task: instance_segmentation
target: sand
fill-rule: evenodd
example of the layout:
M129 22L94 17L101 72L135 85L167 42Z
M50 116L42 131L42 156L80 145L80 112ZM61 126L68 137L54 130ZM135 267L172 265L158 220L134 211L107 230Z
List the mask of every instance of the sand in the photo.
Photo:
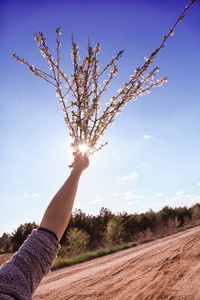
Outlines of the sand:
M200 300L200 226L163 238L126 250L87 262L52 272L43 279L32 300L46 299L51 300L61 300L74 299L81 300L86 299L119 300L144 300L155 299Z

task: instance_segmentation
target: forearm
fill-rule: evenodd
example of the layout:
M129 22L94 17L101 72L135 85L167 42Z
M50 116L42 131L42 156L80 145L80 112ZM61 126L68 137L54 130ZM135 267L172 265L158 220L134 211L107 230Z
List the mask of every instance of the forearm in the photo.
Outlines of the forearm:
M40 226L48 229L54 232L60 241L65 230L68 224L71 213L73 206L77 190L80 177L82 172L79 170L72 170L71 174L52 200L46 210L42 220Z

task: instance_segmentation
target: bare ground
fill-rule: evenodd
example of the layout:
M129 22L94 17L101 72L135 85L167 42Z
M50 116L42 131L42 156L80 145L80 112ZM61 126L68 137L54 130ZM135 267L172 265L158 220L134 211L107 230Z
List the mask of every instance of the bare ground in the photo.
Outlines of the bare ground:
M34 295L33 300L45 299L52 300L63 300L74 299L81 300L86 299L119 300L148 300L153 299L200 300L200 226L186 231L126 250L87 262L55 271L45 277Z

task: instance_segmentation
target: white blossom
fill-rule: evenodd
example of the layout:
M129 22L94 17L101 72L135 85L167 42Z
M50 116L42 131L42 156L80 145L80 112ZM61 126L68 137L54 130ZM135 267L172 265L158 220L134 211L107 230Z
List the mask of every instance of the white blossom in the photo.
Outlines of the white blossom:
M122 55L124 51L120 51L116 56L111 58L110 62L101 71L98 62L98 54L101 48L98 42L94 49L88 44L88 54L80 64L79 46L72 40L71 57L74 68L74 74L71 75L71 78L66 75L60 67L60 55L59 48L61 44L59 37L62 33L60 27L56 29L56 61L49 52L43 32L35 33L34 38L37 42L41 54L47 61L50 64L48 72L41 71L19 57L15 54L12 55L17 61L28 66L30 71L53 85L56 90L56 97L60 97L59 102L62 106L62 112L66 114L64 119L69 130L69 133L73 140L72 145L76 150L82 146L87 147L87 152L89 156L107 144L96 145L98 141L110 124L112 125L117 114L120 114L127 102L132 100L136 101L138 96L151 93L151 87L162 86L164 82L167 82L167 77L162 77L158 80L149 82L150 79L153 80L160 68L156 67L148 73L147 72L157 53L163 48L168 37L174 35L174 29L178 22L182 20L185 13L196 0L190 0L190 4L172 28L167 35L164 35L160 47L153 51L149 58L144 57L144 65L137 67L134 71L135 75L130 75L127 82L125 82L124 87L117 90L118 95L110 97L110 101L105 104L105 109L100 110L101 95L110 86L111 81L118 72L118 68L116 63ZM109 74L109 78L103 81L104 86L101 88L99 82L100 76L104 76L105 74ZM72 99L67 100L68 94Z

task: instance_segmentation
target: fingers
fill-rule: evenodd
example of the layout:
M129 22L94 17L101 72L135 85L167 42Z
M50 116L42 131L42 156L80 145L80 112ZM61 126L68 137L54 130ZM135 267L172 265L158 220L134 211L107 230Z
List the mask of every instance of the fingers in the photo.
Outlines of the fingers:
M75 157L81 152L78 150L74 152L73 153L74 157Z
M88 156L86 152L83 152L79 150L78 150L74 152L73 153L74 157L76 157L81 154L83 157L87 157Z
M73 170L77 170L82 171L86 169L89 165L89 157L88 159L86 152L85 154L80 151L75 151L77 152L73 152L74 158L74 162L72 164Z

